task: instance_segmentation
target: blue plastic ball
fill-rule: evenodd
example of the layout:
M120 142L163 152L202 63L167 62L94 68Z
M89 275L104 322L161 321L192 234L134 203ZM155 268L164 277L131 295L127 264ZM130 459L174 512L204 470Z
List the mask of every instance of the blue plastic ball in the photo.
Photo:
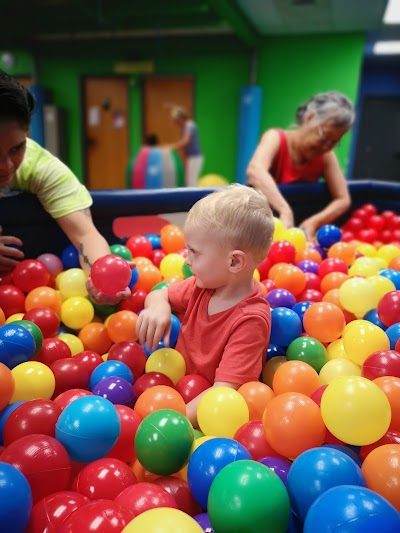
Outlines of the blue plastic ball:
M305 311L314 303L310 301L302 301L297 303L292 307L292 310L296 312L300 318L303 325L303 319ZM302 329L304 332L304 328L302 325Z
M319 245L324 249L328 249L334 244L340 241L342 237L342 233L339 227L331 224L327 224L318 229L316 235L316 239Z
M213 438L203 443L195 450L190 458L188 465L188 482L192 495L202 507L203 509L207 509L207 505L208 497L211 485L217 474L227 465L240 460L252 460L251 455L245 447L233 439L225 438Z
M94 387L102 380L111 377L118 377L122 378L126 380L132 385L134 381L133 374L129 367L124 363L120 361L114 360L107 360L96 367L93 371L90 377L90 390L93 391Z
M291 502L296 514L303 522L311 506L318 497L331 488L343 485L352 485L365 487L366 483L360 468L349 456L340 451L330 448L319 447L310 449L299 455L294 461L289 471L287 481L287 486Z
M12 533L23 533L28 524L32 508L32 492L29 484L25 476L15 467L9 463L0 462L0 527L1 531Z
M278 307L271 310L271 331L270 342L283 347L287 347L295 339L301 335L302 331L302 321L296 312L291 309L288 309L284 307Z
M137 268L133 268L131 271L131 279L128 285L128 286L131 290L136 284L138 280L139 276L138 270Z
M379 318L376 307L367 312L363 317L364 320L366 320L379 327L383 330L385 331L388 327L384 325Z
M35 353L36 349L36 345L35 340L31 332L23 326L11 323L0 327L0 362L4 364L11 369L20 364L21 363L29 361Z
M388 327L385 331L389 339L390 343L390 350L394 350L398 340L400 339L400 316L399 318L399 322L397 322Z
M362 461L358 455L359 447L352 446L347 444L335 444L325 443L321 446L334 449L339 451L342 452L347 455L360 467L361 467L362 463Z
M272 358L278 356L285 356L286 354L286 350L280 346L273 344L269 344L269 345L266 352L266 361L267 361Z
M112 376L99 381L92 390L93 394L100 396L107 399L115 405L124 405L129 407L133 407L136 397L132 386L130 382L123 378Z
M145 236L150 242L152 246L153 250L156 249L160 249L161 247L161 240L160 235L156 234L146 234Z
M23 401L19 401L14 403L10 404L0 411L0 445L4 445L3 438L3 432L5 424L8 418L13 411L22 404L25 402Z
M145 352L147 358L155 351L166 347L166 346L161 340L158 345L155 349L149 349L146 344L142 345L142 347Z
M181 323L177 317L175 315L171 314L171 326L170 341L169 346L175 346L180 332L181 327Z
M303 533L330 533L334 532L357 533L392 533L400 531L400 513L385 499L370 489L351 485L344 485L332 488L323 493L311 506L304 523Z
M87 463L103 457L112 449L120 434L120 420L118 412L113 404L108 399L93 395L77 398L63 410L56 424L56 429L55 436L63 445L66 449L71 459L78 462Z
M379 275L385 277L391 281L395 286L395 290L400 290L400 271L392 269L384 269L379 271Z
M63 264L65 270L72 268L80 268L79 255L78 250L71 244L64 249L61 254L61 260Z

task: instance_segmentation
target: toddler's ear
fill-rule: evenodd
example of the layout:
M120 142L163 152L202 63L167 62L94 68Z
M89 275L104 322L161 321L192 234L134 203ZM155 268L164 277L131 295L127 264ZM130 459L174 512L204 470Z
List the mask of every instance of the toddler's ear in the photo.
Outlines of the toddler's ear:
M246 256L244 252L240 250L235 250L230 253L230 266L231 270L237 271L241 269L245 265L246 261Z

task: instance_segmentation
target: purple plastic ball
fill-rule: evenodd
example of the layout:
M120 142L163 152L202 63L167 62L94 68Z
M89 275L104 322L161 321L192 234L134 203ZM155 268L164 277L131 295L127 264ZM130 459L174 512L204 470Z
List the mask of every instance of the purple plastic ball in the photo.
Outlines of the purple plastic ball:
M209 513L205 512L194 516L194 520L198 523L205 533L206 532L212 533L215 531L214 530L211 525L208 514Z
M97 395L107 399L115 405L124 405L132 408L136 400L136 396L134 392L133 387L126 379L119 377L113 376L104 379L98 382L92 391L94 395Z
M282 458L272 456L268 456L257 460L266 466L271 469L274 473L278 475L278 476L286 487L287 483L287 479L288 475L291 465L290 461Z
M279 307L292 308L296 303L296 299L294 295L289 291L285 289L281 288L276 288L278 289L273 289L267 294L266 299L270 305L272 309Z
M307 259L297 263L297 267L301 269L304 272L311 272L317 274L318 274L319 265L317 262Z

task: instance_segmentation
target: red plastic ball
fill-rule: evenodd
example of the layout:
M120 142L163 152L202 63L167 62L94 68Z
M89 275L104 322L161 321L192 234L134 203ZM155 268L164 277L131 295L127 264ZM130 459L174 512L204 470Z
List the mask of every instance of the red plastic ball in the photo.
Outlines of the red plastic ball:
M137 430L142 420L140 416L131 408L123 405L115 405L120 420L121 428L120 433L116 442L112 449L106 454L106 457L110 457L118 459L126 463L129 463L135 459L136 455L134 445L134 441Z
M55 312L48 308L42 308L34 308L26 312L23 317L24 320L28 320L34 323L39 327L42 332L44 339L50 337L55 337L59 329L60 325L60 320Z
M164 374L157 372L148 372L139 377L133 384L133 387L137 400L143 392L152 387L158 385L165 385L174 388L176 387L170 378Z
M40 399L33 399L25 402L18 406L8 417L4 425L3 434L3 439L5 446L9 446L11 443L24 436L35 434L47 435L53 437L55 436L55 429L56 423L61 412L61 407L56 403L50 400Z
M32 511L28 527L28 533L49 533L58 530L62 523L70 514L83 505L90 502L88 498L76 492L70 491L57 492L47 496L34 505Z
M154 264L158 269L162 260L167 255L165 251L161 249L154 249L149 257L153 264Z
M305 301L318 302L322 301L323 295L321 291L314 289L306 289L297 295L297 300L298 302Z
M287 241L277 241L273 242L268 253L268 258L272 264L283 263L293 263L295 259L296 250L293 244Z
M378 236L378 232L375 229L371 228L363 228L365 229L361 229L356 235L356 238L361 241L364 242L368 243L372 243L377 240Z
M361 369L362 371L362 376L368 379L373 380L379 377L389 376L398 377L400 378L400 353L394 350L383 350L381 351L377 351L368 356L364 362Z
M165 489L168 493L172 495L179 509L192 517L202 512L202 509L200 505L195 499L192 494L189 486L187 482L174 476L163 476L154 480L155 484Z
M12 273L14 284L23 291L27 293L37 287L46 286L50 279L50 273L44 264L34 259L27 259L20 262L14 269Z
M354 216L352 216L344 225L345 232L346 231L348 231L353 233L354 234L358 233L358 232L364 228L364 221L360 218L358 218Z
M82 389L73 389L66 391L54 398L54 402L58 404L61 408L63 410L75 400L85 396L92 395L90 391Z
M180 393L186 404L190 402L194 398L204 391L212 386L212 385L207 379L200 375L196 374L189 374L184 376L177 382L175 386L177 391Z
M42 363L48 366L59 359L67 358L72 356L70 348L63 340L53 337L49 337L43 340L42 348L34 358L34 360Z
M149 239L141 235L130 236L125 245L130 251L133 257L145 257L150 258L153 251L152 245Z
M57 533L74 533L81 532L110 533L121 533L127 524L133 520L134 514L121 505L109 500L100 500L91 502L81 506L68 516L57 530Z
M385 326L389 327L394 324L400 321L400 290L394 290L383 295L378 304L377 309L377 313L379 318Z
M4 451L1 457L2 461L13 465L24 474L30 485L32 492L33 503L37 502L46 496L55 492L66 490L70 479L71 463L67 452L60 442L54 438L50 436L39 434L34 434L22 437L11 443Z
M130 486L137 483L136 476L128 465L118 459L112 458L101 458L90 463L83 468L76 477L71 489L93 500L108 499L113 499L125 489Z
M144 304L147 294L147 292L141 289L135 289L129 298L123 300L119 303L118 310L128 310L133 312L138 313L144 308Z
M234 435L234 439L245 447L249 452L254 460L257 460L267 456L283 457L275 451L267 441L263 425L261 420L253 420L246 423L239 428Z
M108 360L116 360L125 363L129 367L133 374L135 381L144 373L147 358L144 350L137 342L124 341L116 343L111 347L108 353Z
M365 445L361 447L359 454L361 460L364 460L370 452L379 447L385 445L389 444L393 444L400 445L400 431L392 431L390 430L379 440L369 445Z
M57 397L62 393L71 389L89 389L90 374L85 364L73 357L60 359L50 365L50 368L54 375L55 379L55 389L52 397Z
M346 274L348 273L348 268L346 264L342 259L334 257L330 257L323 260L320 264L318 270L318 274L321 280L329 273L334 272L342 272Z
M306 285L304 290L311 289L313 289L319 291L321 286L321 282L320 278L316 273L310 272L306 272L305 275L306 281Z
M114 296L119 292L125 290L128 286L131 280L131 269L126 260L119 256L109 254L96 260L91 268L90 275L94 286L103 293L110 296Z
M267 279L269 271L272 265L270 258L267 256L257 267L257 269L260 275L260 279L262 280Z
M177 504L173 496L163 488L154 483L146 482L141 482L130 486L125 489L114 499L114 502L126 508L136 516L148 510L161 507L178 508Z
M90 375L96 367L100 364L104 362L103 358L96 352L90 350L86 350L79 353L74 356L74 359L84 364L88 371Z
M3 311L6 318L14 314L24 312L25 310L25 296L22 290L15 286L5 284L0 286L0 307Z

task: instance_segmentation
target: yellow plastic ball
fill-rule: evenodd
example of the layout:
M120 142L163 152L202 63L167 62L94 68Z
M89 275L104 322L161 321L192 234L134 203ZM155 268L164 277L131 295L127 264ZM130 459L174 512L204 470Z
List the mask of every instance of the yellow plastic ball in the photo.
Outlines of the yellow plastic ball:
M148 510L138 515L125 526L121 533L203 533L203 529L195 519L178 509L163 507L159 507Z
M81 329L92 321L94 317L94 308L91 302L86 298L79 296L74 296L67 299L62 303L61 310L61 321L69 328L76 330Z
M86 289L86 281L88 276L84 270L79 268L72 268L60 273L57 277L57 288L59 289L62 299L66 299L75 296L87 297L88 293Z
M370 310L376 308L379 300L379 297L375 287L368 279L357 277L353 277L344 281L344 282L339 289L339 300L344 309L353 313L357 316L363 316Z
M181 353L174 349L170 348L162 348L151 353L146 362L145 369L146 372L159 372L164 374L170 378L175 385L186 373L186 363Z
M182 270L185 263L185 258L181 255L177 253L170 253L161 260L159 268L162 275L165 278L173 276L182 276Z
M371 244L365 243L361 243L357 245L356 246L356 251L360 252L363 256L369 257L373 257L377 255L377 249Z
M348 359L348 357L345 351L342 338L341 338L329 343L326 349L327 351L327 356L328 360L336 359L339 358Z
M257 281L260 282L260 274L258 270L256 268L253 274L253 278Z
M389 427L391 419L391 409L389 401L381 388L366 378L352 376L354 377L338 377L330 383L324 392L321 402L321 414L324 422L329 431L337 438L351 445L362 446L376 442L385 434Z
M36 399L50 399L53 395L55 388L55 378L53 373L47 365L37 361L28 361L18 365L11 370L15 383L15 389L9 404L21 401L26 401Z
M390 349L390 342L388 337L382 329L374 324L366 320L360 320L357 324L351 325L351 327L346 326L342 335L344 348L350 360L362 367L367 357L376 351L386 350Z
M24 313L16 313L11 315L5 320L5 324L9 324L13 322L18 320L22 320L23 319Z
M363 276L367 277L377 275L378 271L378 267L376 262L374 258L368 257L361 257L356 259L349 269L348 273L349 277L358 276Z
M377 292L379 300L386 294L397 289L394 284L390 279L384 276L376 275L368 278L369 282L373 284Z
M340 376L361 376L361 368L356 364L347 358L336 358L330 360L324 365L320 371L319 376L321 385L325 385L330 383L336 378Z
M387 265L395 258L400 256L400 248L396 245L391 244L387 244L380 247L377 253L378 257L384 259Z
M289 242L295 246L296 252L300 252L304 250L306 246L307 242L306 236L303 230L299 228L291 228L284 230L281 239Z
M217 174L207 174L199 179L197 182L197 186L200 187L207 188L220 187L224 187L229 185L229 182L223 177Z
M199 426L204 435L211 435L219 437L233 438L234 435L241 426L249 421L249 410L246 402L242 395L232 388L222 386L213 388L207 391L201 399L198 406L197 415Z
M64 341L69 347L71 351L72 356L83 351L84 351L84 346L81 340L75 335L68 333L62 333L56 336L58 338Z
M286 229L283 223L279 218L273 216L274 220L274 226L273 241L277 241L282 240L282 237Z

